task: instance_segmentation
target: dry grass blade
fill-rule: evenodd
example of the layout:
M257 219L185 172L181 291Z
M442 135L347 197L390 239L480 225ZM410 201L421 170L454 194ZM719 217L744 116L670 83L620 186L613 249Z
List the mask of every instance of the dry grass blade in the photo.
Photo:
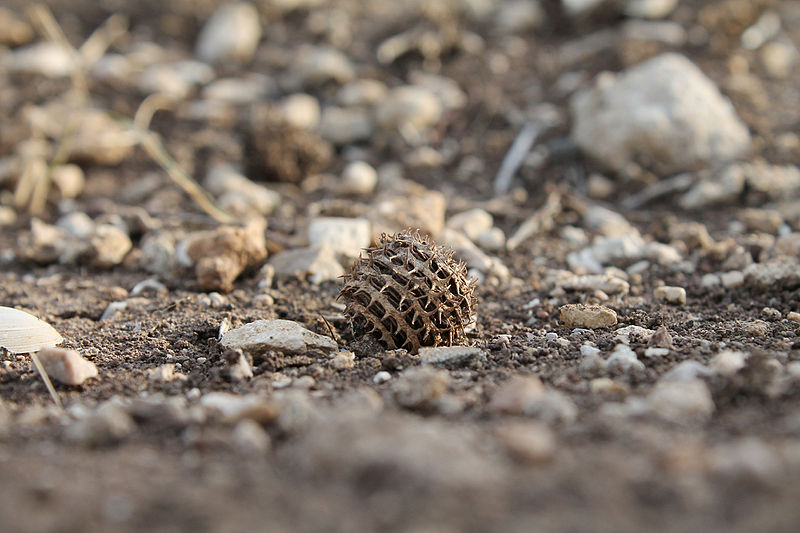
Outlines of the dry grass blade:
M63 406L57 393L49 377L36 352L30 352L30 356L34 366L44 382L47 389L56 406L61 410L63 410Z
M119 15L113 15L94 31L78 50L71 45L49 8L41 4L36 4L29 9L29 16L46 38L63 46L74 54L76 63L72 76L72 90L69 96L74 100L73 106L76 111L66 123L55 153L51 161L51 166L65 163L70 157L82 110L86 108L89 97L86 70L101 57L107 48L116 40L127 33L128 19ZM167 172L168 176L179 186L210 216L220 223L233 223L236 219L217 207L202 187L187 174L169 154L157 135L149 129L149 122L155 112L171 102L162 95L151 95L142 102L131 125L139 143L148 155ZM31 213L42 213L50 187L50 168L45 164L43 173L40 165L33 166L20 177L15 195L15 204L20 207L26 205Z
M206 191L181 168L178 164L169 154L155 133L134 127L140 144L150 157L165 170L170 178L179 186L210 216L220 223L234 223L236 219L215 205Z

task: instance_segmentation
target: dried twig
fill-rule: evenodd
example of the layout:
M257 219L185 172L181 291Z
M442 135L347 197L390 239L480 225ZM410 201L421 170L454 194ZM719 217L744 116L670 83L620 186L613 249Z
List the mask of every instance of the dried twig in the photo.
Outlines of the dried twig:
M151 131L138 128L131 122L131 127L136 134L138 142L151 158L165 170L170 178L179 186L210 216L219 222L228 224L236 222L235 218L215 205L206 191L193 179L186 173L170 155L157 135Z
M496 195L505 194L510 187L514 176L532 147L539 136L547 127L544 123L536 121L527 121L522 128L512 144L502 162L494 181L494 191Z
M327 319L320 313L319 316L322 319L326 326L330 334L331 339L339 345L339 341L331 325Z
M51 397L59 410L63 410L63 406L57 393L49 377L36 352L30 352L30 356L34 366L42 378Z
M629 197L622 201L622 206L627 209L637 209L656 199L666 195L687 190L696 180L692 174L686 173L682 173L670 178L656 182L639 192Z
M555 224L554 218L563 211L562 193L558 190L554 190L549 193L544 204L536 210L533 215L526 220L507 241L506 246L509 251L513 250L523 242L529 238L541 232L549 231Z
M97 61L111 44L127 32L128 22L124 16L113 15L94 31L78 50L72 46L50 10L41 3L30 8L29 15L44 36L72 51L77 62L72 74L72 108L77 111L71 115L64 126L55 154L42 174L40 165L35 165L22 175L18 183L15 198L16 205L28 205L31 212L42 212L50 186L50 169L69 160L75 136L80 124L81 111L86 109L89 99L86 70ZM188 194L209 216L222 223L235 223L234 217L215 206L208 194L185 172L169 154L157 135L149 129L150 120L157 110L167 108L171 101L163 95L152 95L144 99L130 125L136 135L138 142L151 158L165 170L170 178Z

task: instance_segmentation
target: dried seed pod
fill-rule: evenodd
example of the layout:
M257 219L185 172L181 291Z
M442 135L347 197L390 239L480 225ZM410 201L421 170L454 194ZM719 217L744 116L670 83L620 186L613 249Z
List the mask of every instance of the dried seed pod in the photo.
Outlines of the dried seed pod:
M344 285L339 295L346 303L345 313L357 338L369 333L389 349L403 348L414 354L424 346L452 345L464 341L465 327L470 323L476 301L474 294L476 280L467 278L465 264L453 261L453 250L438 247L434 242L423 239L417 233L403 232L389 236L383 235L378 247L366 249L366 256L362 255L350 273L344 276Z

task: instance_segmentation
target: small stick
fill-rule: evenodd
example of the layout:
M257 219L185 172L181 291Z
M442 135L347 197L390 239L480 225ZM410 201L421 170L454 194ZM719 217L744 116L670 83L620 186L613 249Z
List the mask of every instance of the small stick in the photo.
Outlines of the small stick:
M539 135L544 131L545 127L543 124L533 121L527 121L513 142L502 162L494 182L494 191L496 195L505 194L510 187L514 176Z
M327 327L330 334L330 337L337 343L337 347L339 345L339 341L335 335L331 325L325 317L320 313L319 315Z
M696 180L690 173L682 173L667 179L661 180L622 201L622 206L628 209L637 209L663 196L684 191L688 189Z
M63 411L63 406L57 393L47 373L38 356L37 352L31 352L29 354L34 365L44 382L48 391L59 410Z

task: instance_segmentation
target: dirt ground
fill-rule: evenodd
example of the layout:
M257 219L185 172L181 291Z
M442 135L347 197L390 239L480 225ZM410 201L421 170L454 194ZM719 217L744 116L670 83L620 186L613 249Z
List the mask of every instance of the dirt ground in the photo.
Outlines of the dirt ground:
M28 311L55 327L70 347L96 364L100 375L79 386L55 385L67 412L58 412L27 356L5 354L0 372L0 531L401 531L405 532L552 531L796 531L800 520L800 266L788 253L789 274L765 284L746 273L740 283L712 284L707 276L772 261L779 239L800 250L800 185L777 199L751 188L705 209L683 210L678 190L631 209L623 201L668 177L646 169L615 173L583 155L570 139L570 79L587 85L601 70L620 71L665 51L678 51L692 60L729 97L754 138L748 160L788 166L800 164L800 61L786 77L770 76L756 51L741 46L741 35L766 13L778 14L781 38L800 47L800 14L793 0L685 0L664 18L690 35L680 44L625 38L619 29L630 20L616 2L580 16L568 15L557 0L541 0L540 23L514 31L463 7L482 2L370 2L255 2L264 31L252 59L214 65L214 79L264 73L276 84L260 100L208 118L179 106L156 112L150 124L177 165L199 181L220 160L235 162L256 182L280 193L280 204L265 217L268 255L305 246L309 220L318 213L365 213L377 202L388 163L399 165L406 180L445 194L447 218L472 208L484 208L508 238L555 194L559 204L545 226L515 247L490 252L509 272L482 271L475 326L467 334L482 356L445 369L434 369L405 351L363 350L354 344L338 298L341 280L314 281L249 265L228 292L204 289L190 267L155 274L142 260L149 232L188 233L220 226L140 146L115 163L76 158L86 182L73 199L51 190L40 214L15 204L19 175L0 173L0 203L16 215L0 227L0 305ZM336 100L339 82L293 86L293 53L305 44L333 44L357 66L357 78L378 79L390 87L406 83L414 72L435 73L454 81L466 97L463 106L445 111L420 144L386 131L340 145L280 130L264 141L251 119L292 92L309 93L325 106ZM71 45L78 47L112 14L123 14L128 24L108 52L135 54L154 42L170 60L191 58L203 23L221 2L53 0L46 2ZM682 258L673 264L617 259L606 265L627 279L627 290L562 290L553 279L572 269L568 257L600 233L583 216L595 204L620 213L645 239L675 246ZM350 368L316 354L255 353L252 378L236 379L218 337L221 325L233 328L261 319L288 319L324 336L334 332L341 349L358 352ZM73 210L99 220L126 221L133 249L115 265L39 259L28 254L33 217L51 224ZM26 122L34 106L43 107L74 88L75 78L8 71L0 73L0 158L16 157L31 134ZM539 164L528 157L507 194L494 195L493 178L527 117L543 112L543 104L563 118L535 144L546 149ZM89 76L87 94L93 107L130 120L147 94L138 85ZM357 158L379 169L378 192L358 199L336 192L343 168ZM562 304L600 304L615 311L619 324L609 328L567 328L559 316ZM388 63L377 60L381 42L408 29L417 43L431 36L439 53L413 49ZM259 399L258 409L231 417L210 407L214 392ZM641 364L611 367L620 329L632 326L627 344ZM699 246L670 232L681 222L701 224L711 241ZM661 285L685 288L686 301L675 306L653 295ZM268 143L279 142L290 162L262 161ZM741 355L741 364L728 371L718 357L727 351ZM10 11L26 21L28 1L10 0ZM164 288L132 293L138 283L154 277ZM592 369L584 347L597 348L603 368ZM198 86L180 98L185 105L201 100ZM750 86L733 83L741 69L749 70ZM430 158L429 147L441 157L422 165L408 154ZM166 366L178 376L161 379L152 371ZM566 226L585 235L585 242L570 241ZM681 363L690 376L666 376ZM670 340L650 338L663 325ZM117 313L106 313L113 302L127 302ZM692 169L693 179L705 179L707 169ZM585 52L565 60L581 41ZM756 218L780 221L766 229Z

